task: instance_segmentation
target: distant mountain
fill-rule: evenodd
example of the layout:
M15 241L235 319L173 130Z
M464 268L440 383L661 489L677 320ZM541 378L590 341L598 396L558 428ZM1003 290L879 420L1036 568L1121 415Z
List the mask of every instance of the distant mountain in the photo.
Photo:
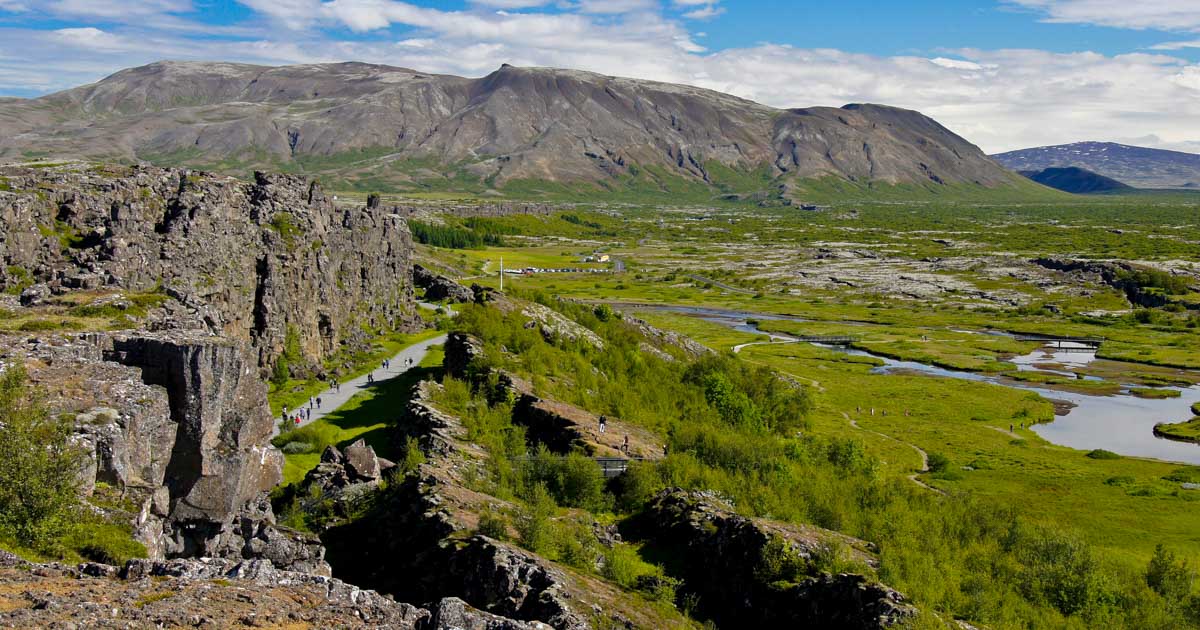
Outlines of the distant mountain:
M1088 170L1138 188L1174 188L1195 187L1200 180L1200 155L1188 153L1102 142L1081 142L1071 144L1024 149L991 156L1001 164L1015 171L1038 171L1053 167L1076 167Z
M0 157L65 156L192 166L242 174L252 167L321 174L364 187L430 188L460 186L479 189L528 188L531 181L614 189L623 185L708 187L719 194L752 190L789 191L796 180L832 177L862 185L891 184L940 189L951 185L1032 190L970 143L918 112L877 105L779 110L721 93L688 86L612 77L578 71L505 66L483 78L471 79L361 63L269 67L240 64L162 62L119 72L96 83L35 99L0 101Z
M1083 194L1132 190L1130 186L1111 178L1103 176L1088 170L1075 167L1052 167L1037 171L1019 171L1021 175L1046 186L1067 192L1078 194Z

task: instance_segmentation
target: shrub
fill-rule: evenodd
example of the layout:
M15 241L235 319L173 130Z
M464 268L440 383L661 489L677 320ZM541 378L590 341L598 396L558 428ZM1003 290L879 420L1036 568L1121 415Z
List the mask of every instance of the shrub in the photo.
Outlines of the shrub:
M544 485L538 484L533 487L527 500L527 507L519 514L515 524L521 546L532 551L540 553L551 549L552 544L550 520L556 508L554 501Z
M489 510L481 514L479 520L475 533L499 540L505 540L508 536L508 524L506 519L500 514Z
M928 456L928 468L930 473L939 473L944 472L950 468L950 459L941 453L931 452Z
M427 460L416 438L411 436L406 439L403 448L403 454L399 464L400 473L406 475L417 471L418 467Z
M48 412L39 394L29 389L23 367L17 364L0 373L0 442L5 446L6 454L0 461L0 528L6 530L23 545L42 550L56 547L69 526L71 516L79 503L77 474L82 464L83 452L69 440L74 428L69 421Z
M1086 454L1086 457L1099 460L1113 460L1122 458L1119 454L1103 449L1094 449Z
M280 450L285 454L289 455L304 454L313 452L314 448L313 444L303 441L297 440L286 443Z
M639 576L647 573L645 569L646 565L640 558L632 547L624 544L617 544L603 553L604 560L602 574L605 578L627 588L634 588Z
M1195 578L1195 574L1186 561L1177 559L1174 553L1166 549L1162 544L1158 544L1146 570L1145 579L1147 584L1153 590L1165 598L1172 601L1181 601L1190 595Z

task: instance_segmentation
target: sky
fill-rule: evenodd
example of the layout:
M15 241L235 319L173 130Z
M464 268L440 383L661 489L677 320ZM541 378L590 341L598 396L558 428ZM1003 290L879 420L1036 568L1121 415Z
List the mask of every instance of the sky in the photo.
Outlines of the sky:
M1200 0L631 0L9 0L0 0L0 96L30 98L95 81L121 69L165 59L231 61L275 65L358 60L471 77L483 76L503 65L551 66L687 84L723 91L781 108L873 102L920 110L990 152L1087 140L1112 141L1200 153Z

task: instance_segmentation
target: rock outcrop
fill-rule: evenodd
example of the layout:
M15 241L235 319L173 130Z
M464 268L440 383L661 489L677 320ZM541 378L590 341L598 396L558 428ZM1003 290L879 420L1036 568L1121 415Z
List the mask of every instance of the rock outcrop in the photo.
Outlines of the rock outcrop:
M332 528L322 534L334 572L342 579L408 600L423 601L445 596L459 597L471 605L505 617L542 622L560 630L579 630L595 627L656 627L659 618L617 587L594 576L571 571L512 544L476 533L482 513L514 512L518 506L475 489L489 458L485 450L467 440L467 429L457 417L439 410L433 402L442 386L423 381L398 427L397 439L417 438L427 459L414 474L389 486L386 495L375 500L373 511L355 521Z
M780 544L782 552L807 562L824 546L834 544L846 548L856 562L870 564L869 544L829 531L739 516L712 494L677 490L664 490L651 502L637 524L640 533L680 559L685 585L699 595L703 610L723 627L813 627L861 630L891 627L915 616L917 612L900 593L857 574L819 574L783 583L768 582L778 576L764 577L764 559L772 544Z
M172 298L156 319L156 328L195 328L251 344L263 374L282 352L289 333L294 336L303 360L291 368L320 370L321 362L345 346L363 343L366 330L417 328L411 281L411 238L404 218L380 208L338 206L317 184L295 176L256 174L253 183L180 169L63 166L35 169L8 167L0 169L5 184L0 205L0 289L32 282L27 302L34 302L44 293L109 288L135 292L159 291Z
M418 264L413 264L413 281L416 286L425 289L425 299L433 302L445 300L455 303L466 303L474 301L474 293L470 288L457 283L450 279L435 273Z
M1063 258L1041 257L1031 261L1037 266L1080 278L1088 282L1103 284L1123 292L1128 300L1135 305L1152 308L1164 306L1170 302L1167 294L1163 291L1141 285L1133 278L1138 271L1151 271L1145 267L1121 261L1100 261ZM1184 282L1193 285L1192 289L1200 285L1200 278L1186 274ZM1187 307L1192 307L1192 303L1185 301L1178 302Z
M361 589L337 579L276 569L270 562L211 559L163 561L134 560L121 567L89 563L80 565L32 564L0 551L0 625L8 627L111 628L150 627L221 627L386 628L398 630L531 630L547 628L544 624L520 622L477 610L454 598L443 598L424 608L397 602L374 591Z
M96 482L108 484L141 507L133 517L135 536L153 559L211 556L239 559L267 558L281 567L328 575L321 544L313 537L277 527L266 495L282 480L282 455L268 443L274 421L266 405L266 389L244 344L199 333L173 331L153 333L90 333L67 338L40 339L32 337L11 345L0 357L25 363L33 381L48 393L50 407L60 413L75 414L76 440L91 454L80 477L86 494Z

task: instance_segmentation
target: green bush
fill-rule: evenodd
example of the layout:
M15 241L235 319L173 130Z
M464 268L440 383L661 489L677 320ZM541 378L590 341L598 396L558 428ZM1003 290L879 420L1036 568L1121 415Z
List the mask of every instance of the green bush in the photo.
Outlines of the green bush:
M83 523L74 528L67 542L67 546L78 551L85 559L95 562L117 566L124 565L128 560L147 557L147 550L142 544L134 540L127 527L103 523Z
M943 454L935 452L928 453L928 468L930 473L940 473L948 470L951 464L949 458Z
M420 465L426 462L426 458L419 444L417 438L409 436L404 443L402 456L398 465L401 474L405 475L416 472Z
M624 544L617 544L603 552L604 559L602 573L605 578L627 588L635 588L639 576L651 573L646 570L647 566L641 559L633 548Z
M480 516L475 533L499 540L505 540L508 536L508 524L506 519L500 514L489 510L484 512Z
M1147 585L1161 596L1173 602L1179 602L1191 595L1195 578L1195 573L1185 560L1178 560L1174 553L1168 550L1160 544L1156 546L1154 555L1148 565L1145 577Z
M1095 449L1086 453L1086 457L1099 460L1113 460L1122 458L1119 454L1103 449Z
M18 363L0 373L0 442L4 445L6 456L0 459L0 529L27 547L44 550L56 548L71 524L72 517L79 504L78 474L85 454L69 440L74 430L71 422L48 412L39 394L28 387L24 368Z
M532 489L526 501L527 505L519 514L515 524L521 546L535 552L552 551L552 543L551 520L556 508L553 498L543 485L536 485Z

